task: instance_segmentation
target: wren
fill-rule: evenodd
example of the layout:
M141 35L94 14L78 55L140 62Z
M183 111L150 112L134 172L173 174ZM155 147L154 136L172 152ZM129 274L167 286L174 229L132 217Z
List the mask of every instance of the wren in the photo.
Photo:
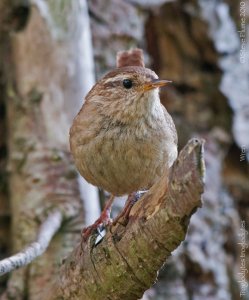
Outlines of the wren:
M169 169L177 157L177 133L172 118L160 101L159 88L169 84L169 80L160 80L156 73L144 66L142 50L138 49L117 53L117 68L108 73L94 85L86 97L83 106L74 120L70 132L70 147L77 168L81 175L90 183L107 191L112 195L108 201L100 217L95 223L84 230L82 235L86 238L101 224L108 224L110 220L110 209L115 196L130 194L129 200L136 191L149 189L163 174L167 174Z

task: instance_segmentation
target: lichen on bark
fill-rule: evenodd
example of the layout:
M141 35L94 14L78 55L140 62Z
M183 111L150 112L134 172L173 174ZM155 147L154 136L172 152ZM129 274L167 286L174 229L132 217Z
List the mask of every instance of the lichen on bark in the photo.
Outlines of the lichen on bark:
M60 279L50 292L51 299L84 299L88 300L107 299L137 299L142 296L143 292L153 284L156 279L158 270L164 263L174 249L184 240L190 218L194 211L201 206L201 196L204 187L203 178L204 174L203 149L203 140L192 139L184 148L172 168L168 179L164 176L136 203L131 212L127 226L119 223L109 228L105 237L94 246L94 236L86 243L79 244L65 261L61 269Z

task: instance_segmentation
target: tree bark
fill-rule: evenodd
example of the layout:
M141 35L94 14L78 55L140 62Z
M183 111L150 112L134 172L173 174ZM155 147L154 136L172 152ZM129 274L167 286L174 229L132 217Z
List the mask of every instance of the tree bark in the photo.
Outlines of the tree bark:
M158 282L144 294L143 300L168 299L166 300L210 299L225 300L240 299L241 283L239 283L241 262L240 254L243 248L238 245L238 237L241 232L241 224L245 224L248 232L249 208L249 167L247 158L248 152L248 95L248 81L249 63L240 63L239 58L243 46L239 31L242 27L243 1L224 0L218 1L185 0L173 1L143 1L133 0L125 3L126 9L117 0L111 0L106 3L107 9L103 10L103 0L89 1L96 68L100 76L114 65L113 57L110 53L110 47L119 50L139 45L147 49L150 59L150 66L161 78L173 80L173 84L166 89L161 90L160 99L174 119L178 133L180 150L191 137L198 135L206 139L205 150L205 158L207 169L205 182L204 205L192 218L186 240L160 271ZM244 287L249 279L249 272L244 281ZM248 271L249 266L247 258L245 267ZM249 246L245 255L249 256ZM138 34L146 30L142 36ZM249 10L246 9L247 19ZM248 289L245 297L248 297Z
M10 197L12 222L12 253L20 251L35 240L40 226L51 212L58 211L62 216L63 223L67 222L67 230L59 233L53 241L46 253L30 265L13 272L8 281L8 287L6 297L11 299L40 299L44 291L44 287L56 273L56 267L79 239L79 234L83 224L83 210L79 190L77 174L68 151L68 131L74 116L81 105L84 94L93 80L93 71L87 51L87 42L85 36L90 39L85 30L90 29L83 22L88 19L81 16L88 15L87 8L84 1L65 2L61 1L35 1L29 6L30 14L27 25L22 31L14 33L6 21L6 30L13 33L7 37L10 45L9 53L5 52L5 75L7 95L8 151L9 160L8 164ZM16 7L9 6L8 15L12 15L11 9L16 12ZM84 79L83 73L88 72L88 77ZM79 52L86 61L82 60Z
M184 239L186 234L190 218L194 211L201 206L201 195L203 191L204 164L203 157L203 141L193 139L184 147L172 168L168 179L165 174L136 204L133 208L127 225L119 224L114 227L111 226L102 241L95 245L94 237L87 243L79 245L65 261L60 273L60 278L56 283L56 291L53 289L48 299L75 299L96 300L105 299L120 300L124 299L135 300L142 296L144 291L152 285L156 279L158 270L163 265L165 261Z
M182 300L192 298L225 300L240 299L239 273L241 248L238 243L241 223L248 230L249 203L248 164L247 104L248 86L247 82L248 64L239 63L240 40L236 30L241 30L241 19L239 15L239 3L229 0L215 1L188 0L170 1L165 0L139 1L94 0L89 3L96 76L98 77L115 66L115 52L137 46L147 49L150 55L146 57L146 65L151 67L163 78L173 80L174 84L161 92L161 98L177 125L180 150L188 139L197 135L206 138L205 157L207 168L205 183L204 206L192 217L186 239L159 272L159 281L144 295L143 300L155 299ZM65 269L82 283L86 278L77 277L67 262L59 272L60 259L68 254L80 237L80 230L83 226L83 216L77 178L67 148L67 131L73 117L81 106L83 97L93 83L91 57L85 53L87 46L81 39L88 27L83 23L88 19L86 7L82 10L83 0L67 1L58 0L32 1L32 7L27 0L1 0L0 5L0 52L1 60L0 81L1 99L6 92L5 104L8 108L8 119L4 112L3 99L0 100L0 116L4 116L8 131L3 123L0 124L2 148L8 140L8 168L6 164L6 150L1 151L0 171L4 180L0 189L1 245L0 250L3 258L35 240L38 229L52 209L56 208L63 217L63 226L44 255L27 267L15 271L10 275L6 297L10 299L43 299L45 292ZM74 283L63 277L65 281L57 283L58 294L64 290L72 293ZM88 201L97 192L93 190L89 198L85 190L83 194ZM11 253L7 253L10 245L10 235L13 245ZM9 216L11 214L12 230L9 229ZM92 249L96 259L98 246ZM9 181L10 196L6 186ZM6 287L1 278L0 285ZM12 201L9 209L8 200ZM130 273L128 268L126 280ZM67 188L62 191L61 185ZM141 285L136 281L139 290Z

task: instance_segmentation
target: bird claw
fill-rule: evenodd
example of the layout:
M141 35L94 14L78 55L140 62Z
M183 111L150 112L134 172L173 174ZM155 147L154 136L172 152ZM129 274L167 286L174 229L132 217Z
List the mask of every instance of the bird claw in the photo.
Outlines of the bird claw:
M141 191L135 192L129 195L126 202L125 206L121 212L114 220L112 224L114 226L118 223L123 224L121 225L126 226L128 223L129 219L129 215L131 210L133 206L147 191L146 189L145 191Z
M110 212L112 204L114 200L114 196L112 194L111 196L107 202L99 218L91 225L87 227L82 230L82 242L86 242L88 240L92 233L96 232L97 233L101 232L107 226L112 224L112 220L110 217Z
M95 223L83 229L81 234L82 236L82 242L86 242L93 233L95 233L101 236L101 232L108 226L114 226L118 223L120 223L126 226L129 220L129 216L131 209L133 206L147 191L139 191L133 193L129 195L124 208L121 212L114 220L114 222L110 217L110 204L107 204L107 205L103 211L100 216L95 222ZM112 199L110 199L110 203L112 203Z
M85 243L87 241L90 236L94 233L98 233L99 234L108 226L112 224L112 219L110 218L108 213L104 212L103 212L99 218L95 221L95 223L87 227L83 228L82 232L81 233L82 239Z

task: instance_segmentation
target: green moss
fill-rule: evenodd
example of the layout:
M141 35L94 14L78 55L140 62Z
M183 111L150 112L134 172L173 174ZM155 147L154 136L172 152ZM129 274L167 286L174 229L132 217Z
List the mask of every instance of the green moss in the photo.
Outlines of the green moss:
M7 96L10 98L15 98L16 97L16 93L15 90L14 90L12 85L8 85L7 90Z
M16 169L17 173L20 173L22 170L27 160L27 155L23 155L20 159L16 160Z
M70 17L70 11L72 11L74 5L76 5L74 1L62 0L58 0L54 1L55 0L49 0L48 2L49 8L53 21L54 24L59 31L62 32L66 33L68 30L68 14Z
M62 157L60 151L56 150L58 149L53 149L51 157L51 160L54 162L58 162L62 160Z
M42 99L43 93L42 93L35 88L32 88L28 95L30 102L35 103L39 103Z

